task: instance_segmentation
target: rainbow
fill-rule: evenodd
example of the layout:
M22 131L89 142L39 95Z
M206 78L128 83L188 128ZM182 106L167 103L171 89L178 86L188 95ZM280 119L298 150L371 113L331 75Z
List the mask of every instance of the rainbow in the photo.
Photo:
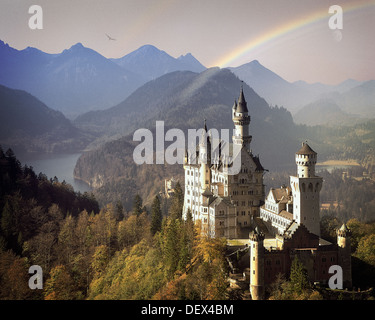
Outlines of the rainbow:
M310 14L306 16L302 16L297 18L282 25L278 26L263 33L238 47L220 58L211 65L218 66L222 68L231 66L231 64L245 55L249 55L254 50L273 41L298 30L319 22L326 18L328 24L328 17L329 19L328 7L326 7ZM351 12L375 5L375 1L360 1L356 0L351 3L347 3L342 6L344 14L350 12Z

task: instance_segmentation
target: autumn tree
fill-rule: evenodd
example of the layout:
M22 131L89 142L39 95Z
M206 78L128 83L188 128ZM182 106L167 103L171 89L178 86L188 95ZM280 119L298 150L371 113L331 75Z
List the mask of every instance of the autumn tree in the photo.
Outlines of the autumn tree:
M45 300L73 300L77 298L77 292L75 292L74 283L69 273L66 269L66 267L62 265L59 265L53 268L52 268L50 272L49 277L45 283L44 290Z

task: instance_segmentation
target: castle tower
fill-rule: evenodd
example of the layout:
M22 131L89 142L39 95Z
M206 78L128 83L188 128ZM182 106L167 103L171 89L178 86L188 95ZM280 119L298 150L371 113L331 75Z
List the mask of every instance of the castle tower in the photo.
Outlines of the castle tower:
M352 283L351 260L351 232L344 223L337 231L337 243L339 248L338 253L338 264L342 267L343 273L343 284L344 288L352 288Z
M211 172L210 168L211 164L211 144L207 129L206 120L204 120L204 131L202 134L202 138L200 142L199 149L200 172L200 182L201 190L202 194L207 188L210 188L211 178Z
M248 114L247 103L244 96L242 86L241 89L240 96L237 104L236 101L232 109L232 120L235 126L235 133L232 137L233 143L239 145L243 146L249 150L252 137L249 133L250 116Z
M264 299L264 246L263 242L264 238L264 234L258 230L257 226L254 231L249 234L250 250L250 293L253 300L260 300Z
M320 218L319 214L320 210L320 206L319 197L322 186L322 178L315 175L315 165L317 161L317 153L311 149L307 143L303 143L301 149L296 154L297 176L290 176L290 184L292 188L293 198L293 219L299 224L305 225L310 232L319 236L320 236Z

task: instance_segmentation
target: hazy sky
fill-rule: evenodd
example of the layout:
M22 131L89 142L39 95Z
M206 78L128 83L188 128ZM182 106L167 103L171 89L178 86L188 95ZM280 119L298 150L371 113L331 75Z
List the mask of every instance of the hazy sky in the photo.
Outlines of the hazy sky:
M0 39L17 49L23 49L28 46L35 47L48 53L58 53L78 42L97 51L104 56L110 58L120 57L133 51L145 44L152 44L175 57L191 52L205 67L220 66L237 66L256 59L265 66L289 81L301 80L334 84L349 78L360 80L375 79L375 1L348 0L184 0L5 0L0 0ZM340 5L343 10L343 30L330 30L328 23L330 16L327 9L332 5ZM32 15L28 13L29 7L36 4L43 8L43 30L31 30L28 25L29 19ZM105 33L117 40L109 41Z

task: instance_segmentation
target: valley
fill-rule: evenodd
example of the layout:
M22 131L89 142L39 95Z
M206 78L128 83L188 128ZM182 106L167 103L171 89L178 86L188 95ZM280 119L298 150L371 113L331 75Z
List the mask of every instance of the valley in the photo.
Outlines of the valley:
M251 117L250 131L253 137L252 146L254 154L259 154L264 165L270 172L293 169L294 153L302 141L309 140L319 152L319 167L331 170L336 167L358 164L365 168L371 176L375 166L374 148L375 124L366 108L373 98L372 81L364 83L350 79L336 86L319 84L309 84L303 81L289 83L255 60L237 68L206 68L190 54L175 58L151 45L146 45L119 59L107 59L79 43L59 54L51 55L33 48L17 51L1 41L0 50L1 60L6 71L0 82L15 87L26 88L38 96L43 97L29 86L34 81L27 77L18 82L6 72L14 72L9 65L5 67L6 61L23 61L16 67L27 73L28 66L38 65L42 71L44 63L51 70L54 65L74 79L76 94L71 95L62 78L48 79L49 84L42 90L47 94L54 90L51 86L60 82L59 89L76 102L57 99L55 94L51 107L59 109L71 117L71 110L75 110L75 119L71 120L46 105L39 99L23 91L2 87L2 92L3 131L0 143L4 149L11 147L17 154L42 153L61 154L61 161L66 153L81 154L69 177L83 181L92 187L102 206L112 202L121 201L129 210L133 198L139 191L145 193L145 203L150 204L153 198L163 187L164 179L172 177L183 180L182 168L175 166L154 166L148 169L132 164L132 153L135 146L131 137L136 129L145 128L154 132L156 121L164 121L166 129L177 128L186 133L188 129L200 129L205 118L209 128L222 129L232 129L233 125L230 119L230 109L241 85L248 100ZM107 76L113 79L105 84L111 86L111 90L127 89L118 91L122 97L116 94L117 103L105 95L95 89L98 84L84 79L93 76L103 81ZM141 81L131 80L133 87L118 82L110 72L118 73L120 69L138 76ZM85 92L99 93L107 104L103 104L93 95L88 100ZM53 115L61 123L53 122L49 117ZM66 107L58 106L54 102L63 102ZM95 108L90 99L95 99L97 104ZM73 61L78 68L71 69ZM151 176L154 183L146 182ZM87 102L92 110L87 111ZM45 96L45 101L53 100ZM117 81L116 87L111 81ZM86 88L79 89L78 84ZM74 105L73 109L65 108Z

